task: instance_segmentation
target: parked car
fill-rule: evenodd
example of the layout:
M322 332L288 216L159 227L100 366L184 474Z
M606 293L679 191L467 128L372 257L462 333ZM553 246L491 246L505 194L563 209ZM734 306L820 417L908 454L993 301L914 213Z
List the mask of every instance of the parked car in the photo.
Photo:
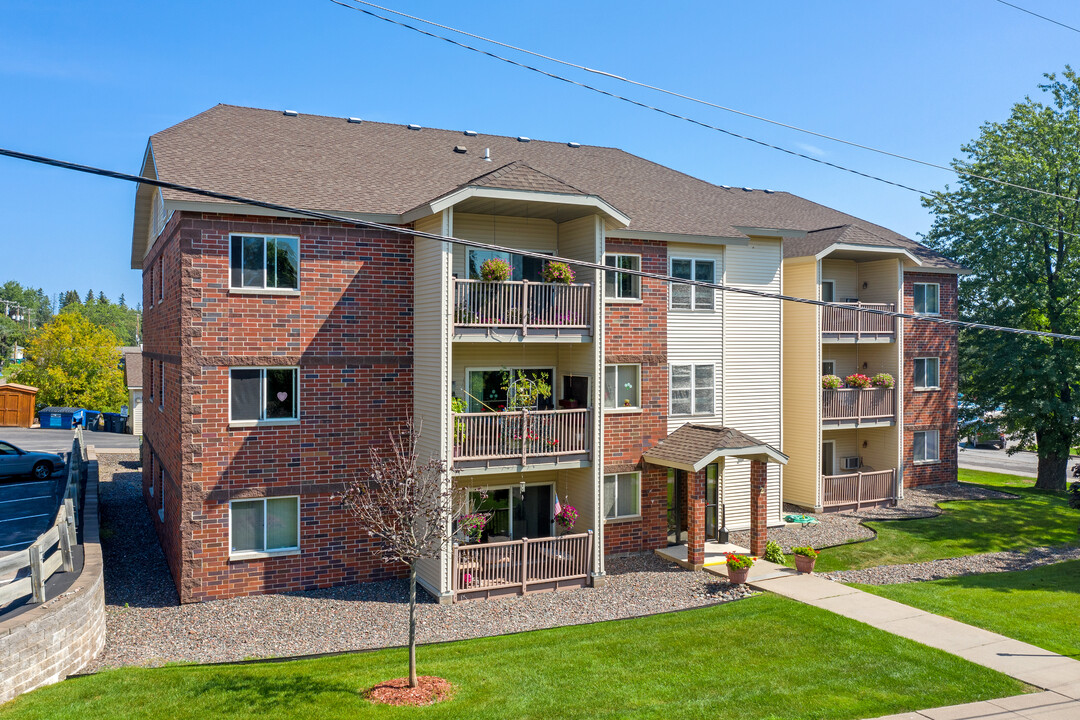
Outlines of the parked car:
M8 442L0 441L0 477L5 477L29 475L40 481L49 478L55 470L63 468L65 463L62 456L52 453L25 451Z
M965 422L961 422L958 431L958 436L962 439L966 438L971 447L986 446L991 446L997 449L1006 449L1006 437L999 426L989 419L976 419Z

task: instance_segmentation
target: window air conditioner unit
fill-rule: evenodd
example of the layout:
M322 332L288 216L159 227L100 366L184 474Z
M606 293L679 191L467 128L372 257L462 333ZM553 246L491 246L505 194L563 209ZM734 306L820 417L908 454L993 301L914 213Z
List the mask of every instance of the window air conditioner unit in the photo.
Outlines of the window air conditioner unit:
M844 470L858 470L861 466L861 458L857 456L853 457L846 457L842 458L842 465Z

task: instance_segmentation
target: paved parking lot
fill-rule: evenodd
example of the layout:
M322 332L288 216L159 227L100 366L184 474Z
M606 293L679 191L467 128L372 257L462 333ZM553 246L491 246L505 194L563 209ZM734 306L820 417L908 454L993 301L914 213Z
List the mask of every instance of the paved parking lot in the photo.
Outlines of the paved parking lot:
M59 498L63 492L67 472L59 470L49 479L44 481L0 479L0 555L23 549L29 545L48 528L59 506Z
M37 451L61 453L70 451L74 434L74 430L48 429L5 428L0 428L0 439L28 451ZM85 431L86 444L105 451L114 450L137 451L139 447L139 437L125 434Z

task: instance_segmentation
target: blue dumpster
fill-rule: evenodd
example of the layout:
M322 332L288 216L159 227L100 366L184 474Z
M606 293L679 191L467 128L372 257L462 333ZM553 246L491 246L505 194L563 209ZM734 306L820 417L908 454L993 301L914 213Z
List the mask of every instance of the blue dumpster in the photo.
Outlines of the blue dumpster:
M63 407L47 407L38 412L38 416L41 429L69 429L73 428L76 420L82 425L85 421L85 411L79 408Z
M85 428L94 431L101 431L104 429L102 425L102 413L99 411L84 409L85 417Z

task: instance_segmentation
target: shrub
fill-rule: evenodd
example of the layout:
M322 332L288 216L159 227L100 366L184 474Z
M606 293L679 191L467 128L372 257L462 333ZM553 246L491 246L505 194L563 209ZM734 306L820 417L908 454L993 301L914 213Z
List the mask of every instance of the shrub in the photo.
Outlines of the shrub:
M842 387L843 383L840 377L833 375L824 375L822 378L822 389L838 389Z
M782 565L785 561L785 556L779 543L771 539L767 544L763 558L769 562Z
M512 270L511 266L507 261L500 258L490 258L482 263L480 270L482 280L489 282L496 282L509 280L511 276Z
M875 387L884 388L888 388L890 389L894 387L895 383L894 377L888 373L879 373L871 378L871 384Z
M542 277L544 281L550 283L569 284L574 282L575 274L572 268L568 264L560 262L548 262L542 272Z
M800 546L798 547L792 547L791 552L796 555L799 555L813 559L816 559L820 552L816 550L811 546Z
M744 555L740 555L733 553L725 553L727 567L731 570L737 570L746 569L752 566L754 560L750 556Z
M859 373L855 373L848 376L844 379L845 385L850 388L869 388L871 385L871 379L866 375Z

